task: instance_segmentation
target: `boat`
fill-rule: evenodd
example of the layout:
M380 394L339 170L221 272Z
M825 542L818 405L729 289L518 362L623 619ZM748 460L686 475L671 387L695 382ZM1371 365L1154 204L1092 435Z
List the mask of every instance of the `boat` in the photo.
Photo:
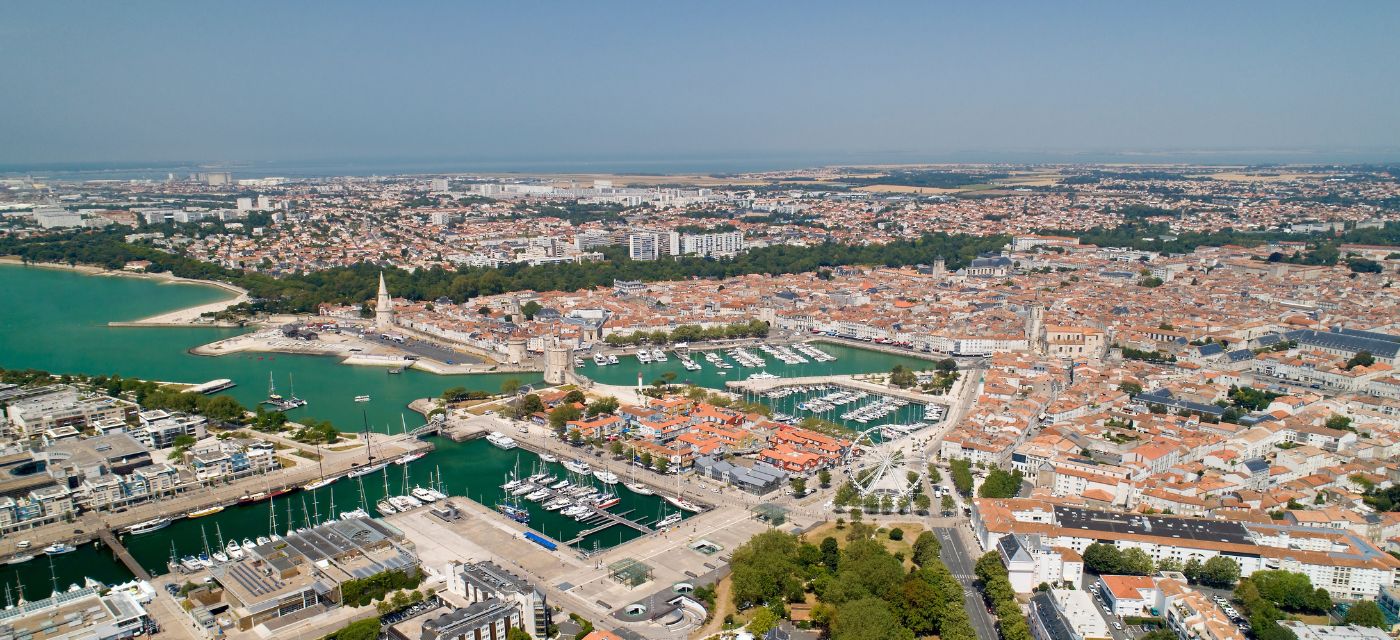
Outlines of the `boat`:
M619 358L615 355L609 355L607 358L607 364L612 365L619 364Z
M14 556L6 560L6 564L21 564L35 558L35 554L26 554L22 555Z
M509 450L517 447L516 442L511 438L500 432L491 432L485 439L495 446L502 449Z
M574 473L587 476L592 474L592 469L588 465L577 460L567 460L562 463L565 468Z
M582 505L573 505L563 509L560 513L565 516L572 517L576 517L583 514L591 513L591 509Z
M593 500L595 506L601 509L607 509L620 503L620 498L615 495L605 493L597 497Z
M354 397L354 402L370 402L370 395L358 395Z
M664 496L662 497L671 504L681 509L695 513L698 513L703 510L698 506L680 497Z
M390 374L401 374L403 370L402 367L396 367L388 370L389 375Z
M654 528L661 529L671 526L681 521L683 517L682 513L676 512L678 513L673 513L663 518L654 525Z
M348 473L347 476L353 478L365 476L383 469L387 467L389 463L380 463L358 468Z
M652 359L656 362L667 362L668 358L663 350L657 348L652 350Z
M540 453L539 458L544 462L551 463L558 462L558 457L552 454L546 453Z
M411 491L411 495L415 498L425 503L435 502L437 498L427 490L421 487L416 487Z
M608 485L615 485L618 481L618 477L616 474L606 470L595 471L594 476L601 482Z
M538 489L533 492L526 495L526 499L533 502L537 502L549 497L550 493L548 489Z
M264 500L268 498L268 494L264 492L259 492L252 494L245 494L239 498L238 503L240 505L252 504Z
M197 518L216 514L223 511L226 507L220 505L213 506L188 512L186 515L187 518Z
M398 511L389 500L388 498L380 499L376 504L376 511L382 516L392 515L398 512Z
M216 551L212 553L211 552L210 556L214 562L222 564L228 562L229 558L227 554L221 551Z
M367 518L372 517L363 509L357 508L353 510L339 513L339 519L344 520L349 520L359 518Z
M601 353L595 353L592 357L593 362L597 365L602 366L607 364L607 358Z
M414 452L399 458L395 460L395 464L402 465L408 464L426 456L426 452Z
M302 486L301 489L308 491L313 491L331 484L336 480L334 478L323 477L319 479Z
M643 484L634 482L623 483L625 487L632 492L639 495L653 495L654 491L649 487Z
M291 492L297 489L296 487L288 487L274 490L270 492L268 497L271 499L276 498Z
M512 520L521 523L528 523L530 517L527 510L512 505L503 503L496 506L498 511Z
M243 550L239 543L234 540L230 540L225 546L224 551L227 556L232 559L241 559L244 555Z
M423 506L423 502L409 495L392 496L390 499L394 506L401 511L406 511Z
M124 530L128 534L133 534L137 535L151 532L163 529L172 523L172 519L162 517L135 524L128 527Z
M245 552L253 549L257 546L252 539L248 538L244 538L242 541L241 546Z
M640 363L647 364L651 363L653 359L649 351L643 349L639 349L637 353L637 358Z
M201 570L203 566L199 559L195 556L186 556L180 560L179 565L181 568L188 572L193 572Z

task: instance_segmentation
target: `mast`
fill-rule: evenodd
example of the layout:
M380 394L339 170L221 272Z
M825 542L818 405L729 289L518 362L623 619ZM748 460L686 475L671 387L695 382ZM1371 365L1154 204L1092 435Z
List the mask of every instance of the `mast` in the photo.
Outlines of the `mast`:
M223 538L222 539L221 526L216 522L216 537L218 545L218 550L222 552L225 548L226 544Z
M320 478L324 481L325 477L323 463L323 457L319 451L319 442L315 442L314 445L316 449L318 468L320 474Z
M52 555L48 557L48 558L52 589L52 593L55 597L60 593L57 587L56 576Z
M312 517L311 520L312 523L319 524L320 520L319 505L318 496L316 491L313 491L313 509L315 512Z
M333 489L329 489L330 503L327 516L325 521L331 521L337 517L335 506Z
M269 503L269 538L277 535L276 511L275 506L275 497L271 497Z
M287 508L288 513L287 516L288 527L287 534L290 537L294 532L294 520L293 516L292 503L288 499Z
M306 528L310 529L312 526L311 521L310 514L306 507L305 501L303 495L301 502L302 502L303 510L304 521Z
M210 552L207 537L207 532L204 526L205 525L201 525L201 536L204 552L205 558L211 558L212 556Z
M366 410L362 409L362 434L364 439L367 452L367 464L372 465L374 460L372 449L370 442L367 420L367 414Z
M363 480L363 476L357 478L358 484L360 508L367 513L369 513Z

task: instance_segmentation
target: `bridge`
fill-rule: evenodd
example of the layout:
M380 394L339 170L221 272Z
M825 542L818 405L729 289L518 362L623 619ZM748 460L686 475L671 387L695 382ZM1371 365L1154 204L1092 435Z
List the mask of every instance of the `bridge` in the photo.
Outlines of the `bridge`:
M125 565L128 570L137 578L144 581L150 581L152 577L136 560L109 528L104 527L98 531L99 539L112 550L116 558Z
M437 435L441 433L445 427L446 422L441 413L434 416L426 423L408 432L408 435L417 438L425 437L431 435Z

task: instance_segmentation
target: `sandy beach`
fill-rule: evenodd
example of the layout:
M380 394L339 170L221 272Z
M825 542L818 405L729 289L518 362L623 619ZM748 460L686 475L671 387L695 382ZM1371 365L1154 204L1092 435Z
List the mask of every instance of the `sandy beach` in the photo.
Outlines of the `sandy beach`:
M233 295L224 300L168 312L133 321L111 322L109 326L184 326L191 325L214 326L238 326L232 323L215 322L202 318L203 313L216 313L248 300L248 292L231 284L217 281L191 279L178 277L168 273L145 273L113 270L82 264L72 265L57 263L24 263L18 256L0 256L0 263L40 268L66 270L96 276L129 277L154 280L167 284L193 284L216 287Z

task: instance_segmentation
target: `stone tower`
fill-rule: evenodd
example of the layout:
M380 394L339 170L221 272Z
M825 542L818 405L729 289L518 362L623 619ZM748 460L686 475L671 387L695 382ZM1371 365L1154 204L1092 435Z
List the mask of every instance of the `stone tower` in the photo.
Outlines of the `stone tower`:
M545 349L545 362L544 379L546 383L558 385L565 383L567 374L571 368L572 354L572 349L568 346L559 342L556 337Z
M526 357L527 341L524 337L513 336L507 339L507 358L509 364L517 365L523 363Z
M1045 354L1044 327L1044 309L1041 305L1037 304L1029 308L1028 313L1026 331L1026 337L1028 345L1032 352L1041 355Z
M376 303L375 324L378 329L385 330L392 328L394 325L394 318L393 301L389 294L382 271L379 276L379 285Z

